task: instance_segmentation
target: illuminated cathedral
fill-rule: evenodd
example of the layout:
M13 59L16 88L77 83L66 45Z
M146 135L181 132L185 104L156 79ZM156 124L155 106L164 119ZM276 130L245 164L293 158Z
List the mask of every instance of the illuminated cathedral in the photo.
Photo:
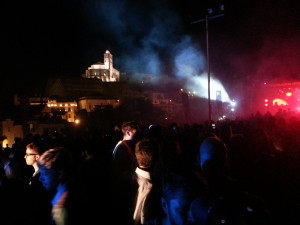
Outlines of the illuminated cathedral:
M85 72L85 74L82 74L82 77L87 78L94 78L99 79L103 82L116 82L120 81L120 72L116 69L113 66L113 56L107 49L106 52L104 54L104 63L100 62L99 62L96 64L91 65Z

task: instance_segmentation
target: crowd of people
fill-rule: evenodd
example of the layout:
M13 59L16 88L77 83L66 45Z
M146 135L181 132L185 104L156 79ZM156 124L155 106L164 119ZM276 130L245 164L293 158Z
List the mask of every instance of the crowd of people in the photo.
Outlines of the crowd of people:
M166 126L158 124L143 124L137 121L125 121L106 135L84 129L71 131L64 133L57 132L41 134L30 134L22 140L17 139L12 147L2 148L0 156L0 224L7 225L21 224L26 225L118 224L127 225L214 225L218 224L247 225L283 225L296 224L300 210L300 117L258 113L246 119L218 121L215 127L208 123L190 125L173 123Z

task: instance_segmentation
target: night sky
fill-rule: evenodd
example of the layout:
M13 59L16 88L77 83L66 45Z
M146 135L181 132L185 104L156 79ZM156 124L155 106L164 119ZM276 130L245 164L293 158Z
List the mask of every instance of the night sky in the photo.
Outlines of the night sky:
M220 13L219 5L224 4L224 16L209 21L209 41L211 69L213 75L225 84L246 80L250 82L256 79L274 80L283 79L300 79L300 4L293 0L251 0L203 1L187 0L183 1L163 0L71 0L16 1L6 0L1 2L1 74L2 81L1 92L10 93L16 92L20 93L37 90L44 87L43 83L50 77L59 76L80 77L91 64L102 62L105 50L109 50L114 56L114 67L121 72L131 71L158 76L166 75L180 79L186 79L190 76L197 76L206 71L206 55L205 22L193 23L206 17L209 7L214 11L209 16Z

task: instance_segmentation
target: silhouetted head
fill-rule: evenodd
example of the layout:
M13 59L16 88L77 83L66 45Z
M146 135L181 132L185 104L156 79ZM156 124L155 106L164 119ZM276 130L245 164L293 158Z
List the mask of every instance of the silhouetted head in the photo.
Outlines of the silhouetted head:
M165 217L168 222L167 224L178 225L182 225L187 223L188 219L188 214L190 205L193 200L197 197L206 193L206 184L204 180L192 171L187 170L185 171L170 171L166 173L162 180L162 191L161 202Z
M141 134L141 129L138 123L134 121L130 121L128 122L124 122L121 127L123 135L123 139L126 140L128 140L139 139Z
M153 167L157 160L158 154L160 151L160 147L158 143L155 139L145 138L139 141L138 141L135 147L135 154L138 166L141 168L149 168Z
M208 138L204 139L200 146L198 157L198 162L202 172L203 172L204 176L207 177L218 175L223 175L226 170L227 164L227 150L226 146L222 140L217 137L206 137Z
M157 140L161 140L163 136L163 130L161 126L159 125L153 124L149 126L148 131L148 137L152 138L156 138Z
M40 180L45 188L50 191L51 190L55 190L60 183L66 183L72 171L72 156L69 151L68 152L65 148L59 147L58 148L50 149L46 151L39 157L37 161L40 171Z

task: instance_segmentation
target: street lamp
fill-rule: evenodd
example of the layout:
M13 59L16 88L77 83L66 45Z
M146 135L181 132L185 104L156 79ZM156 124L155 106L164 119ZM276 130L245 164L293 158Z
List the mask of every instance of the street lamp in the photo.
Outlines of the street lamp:
M222 12L220 13L215 15L211 15L213 14L213 9L211 8L210 7L207 11L207 13L204 19L196 20L198 21L193 21L192 24L200 23L205 21L206 27L206 47L207 65L207 72L208 90L208 118L209 124L211 124L212 118L211 119L212 113L211 101L210 90L210 66L209 47L209 30L208 21L212 19L218 18L224 16L224 5L220 5L219 10Z

